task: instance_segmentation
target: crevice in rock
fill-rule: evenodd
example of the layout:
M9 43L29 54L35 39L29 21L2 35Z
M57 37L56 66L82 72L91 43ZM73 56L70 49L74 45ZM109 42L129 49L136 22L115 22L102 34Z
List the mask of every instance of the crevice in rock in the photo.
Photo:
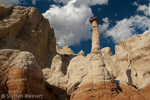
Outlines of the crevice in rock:
M120 82L119 80L114 80L114 82L116 85L119 91L123 92L122 88L119 86Z
M135 76L137 77L138 75L136 72Z
M67 69L72 58L73 59L75 56L76 58L76 55L70 54L58 54L61 56L62 60L62 65L61 69L65 76L67 73ZM68 74L68 76L69 76L69 75Z
M150 75L150 72L146 72L148 73L144 73L143 76L144 77L148 75Z
M135 85L129 82L128 84L127 82L128 85L135 88L136 89L138 89Z
M52 92L54 90L52 86L50 85L48 84L50 83L47 83L46 88L47 91Z
M106 86L105 79L106 81L105 76L106 75L105 71L103 71L104 73L104 81L105 89L107 97L108 100L108 95Z
M71 96L69 95L67 99L70 100Z
M129 70L126 70L126 74L128 79L128 83L133 83L132 80L131 73L131 69L127 69Z

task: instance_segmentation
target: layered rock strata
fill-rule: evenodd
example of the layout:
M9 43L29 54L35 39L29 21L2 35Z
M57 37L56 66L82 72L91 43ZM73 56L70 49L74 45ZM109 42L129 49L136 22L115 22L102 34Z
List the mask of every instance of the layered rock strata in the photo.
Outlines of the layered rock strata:
M70 100L145 100L141 94L139 92L133 88L123 83L119 85L121 89L118 88L115 83L108 81L104 81L102 82L94 83L90 83L84 84L84 85L79 87L71 96ZM147 98L146 100L148 100Z
M40 67L37 63L32 54L26 51L22 51L7 49L2 49L4 50L0 50L0 91L1 99L8 100L8 99L13 100L24 100L29 99L33 100L37 98L40 100L57 100L52 89L53 88L47 87L48 85L44 79L44 77L42 71ZM33 95L35 96L32 96Z

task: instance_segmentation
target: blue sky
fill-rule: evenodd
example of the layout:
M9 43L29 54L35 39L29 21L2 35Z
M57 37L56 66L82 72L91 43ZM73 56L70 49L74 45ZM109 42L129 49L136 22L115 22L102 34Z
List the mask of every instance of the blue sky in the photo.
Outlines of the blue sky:
M31 6L36 7L39 11L46 18L50 21L50 25L55 28L55 35L58 43L60 47L66 46L67 45L76 53L77 53L81 50L83 50L86 54L90 53L91 49L91 44L92 30L91 32L92 27L88 20L96 16L99 18L98 25L99 25L100 39L100 48L109 47L112 49L112 53L115 54L114 48L116 44L118 44L120 40L138 34L146 34L149 30L150 32L150 0L0 0L0 2L10 4L15 6L18 5L27 7Z

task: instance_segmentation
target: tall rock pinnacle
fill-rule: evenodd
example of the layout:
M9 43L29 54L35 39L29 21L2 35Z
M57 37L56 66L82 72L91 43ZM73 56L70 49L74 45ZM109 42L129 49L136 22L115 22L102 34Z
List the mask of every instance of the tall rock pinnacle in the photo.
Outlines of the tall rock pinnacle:
M100 51L100 39L98 27L97 23L98 19L98 17L95 17L90 20L89 21L92 25L93 30L92 37L92 48L91 53L99 53Z

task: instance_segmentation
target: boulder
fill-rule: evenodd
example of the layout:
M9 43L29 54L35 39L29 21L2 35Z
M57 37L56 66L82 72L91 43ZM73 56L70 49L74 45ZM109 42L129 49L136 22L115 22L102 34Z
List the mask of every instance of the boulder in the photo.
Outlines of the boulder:
M29 98L30 99L34 99L38 98L41 100L45 99L50 100L56 100L56 98L54 95L54 91L50 88L47 87L48 85L44 78L42 71L40 67L37 63L34 57L31 53L26 51L22 51L10 49L2 49L4 50L0 50L0 95L5 95L4 99L10 98L7 96L9 95L14 96L9 99L16 100L25 99ZM22 97L17 97L20 96ZM16 95L18 96L15 96ZM35 96L32 96L33 95Z

